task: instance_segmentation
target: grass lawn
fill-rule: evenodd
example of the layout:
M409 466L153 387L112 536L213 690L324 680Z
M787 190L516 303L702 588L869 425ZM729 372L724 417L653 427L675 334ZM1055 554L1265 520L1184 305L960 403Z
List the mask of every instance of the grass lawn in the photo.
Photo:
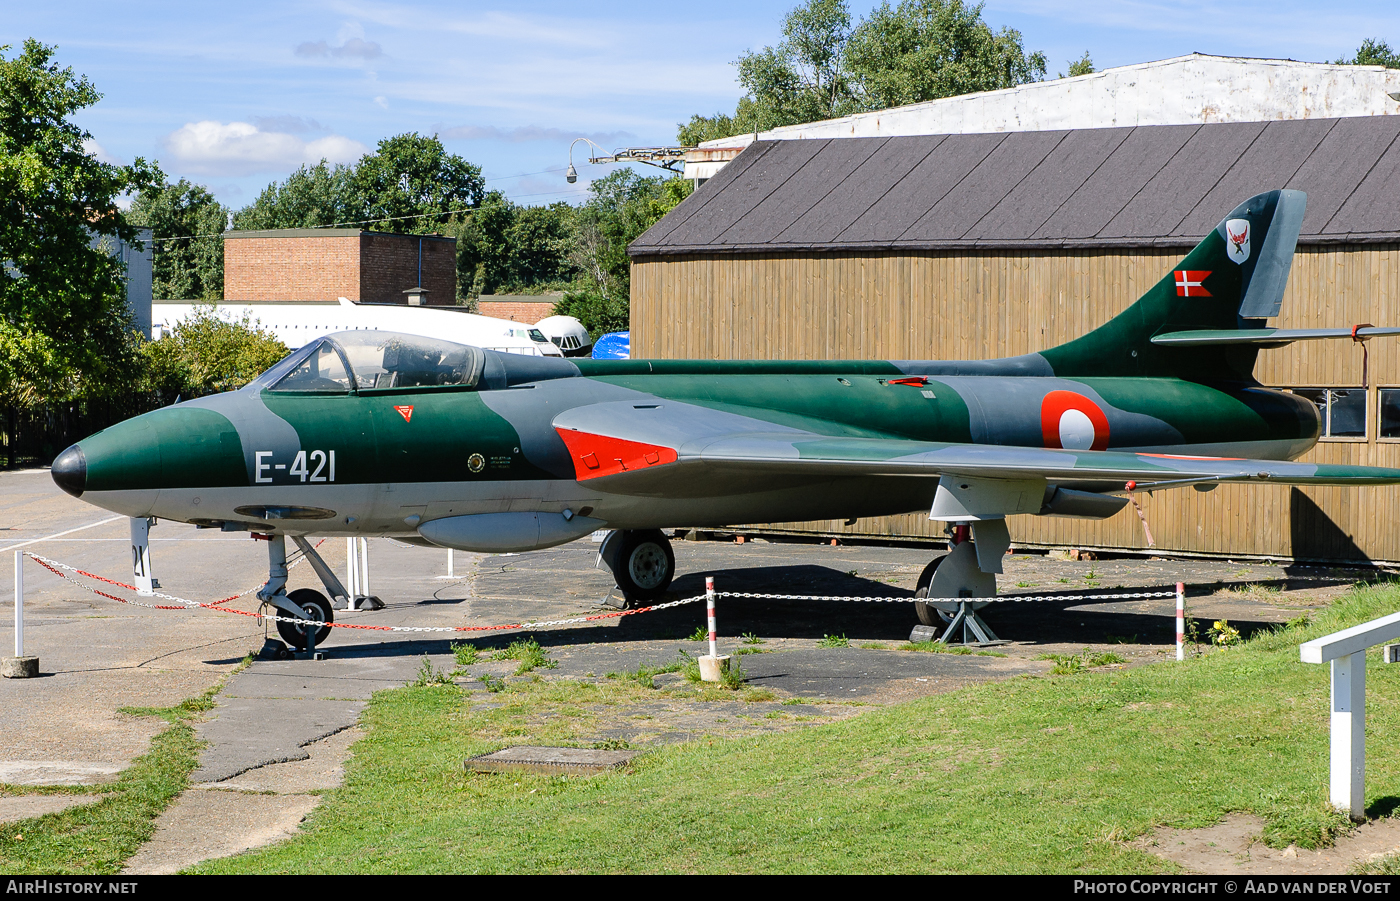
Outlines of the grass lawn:
M0 796L40 794L99 794L100 802L18 822L0 824L0 872L12 875L101 875L118 873L126 862L155 833L154 820L188 784L188 776L195 769L200 745L188 720L213 708L215 690L171 708L128 708L124 713L164 718L170 725L153 739L149 752L136 759L115 783L88 788L52 788L0 785Z
M1234 810L1256 812L1268 821L1267 842L1316 848L1346 828L1345 818L1327 808L1328 667L1299 663L1298 643L1400 609L1400 586L1353 591L1308 626L1294 626L1188 662L993 683L872 711L841 722L754 738L698 741L651 751L626 772L590 777L479 776L463 771L464 758L510 745L582 743L597 705L621 704L656 693L628 680L599 685L556 682L517 683L494 695L434 684L381 692L365 712L368 736L355 746L346 780L306 822L303 835L280 846L202 865L201 872L1160 872L1173 866L1126 845L1158 824L1205 826ZM1378 665L1368 671L1368 803L1373 814L1387 814L1399 801L1400 667Z

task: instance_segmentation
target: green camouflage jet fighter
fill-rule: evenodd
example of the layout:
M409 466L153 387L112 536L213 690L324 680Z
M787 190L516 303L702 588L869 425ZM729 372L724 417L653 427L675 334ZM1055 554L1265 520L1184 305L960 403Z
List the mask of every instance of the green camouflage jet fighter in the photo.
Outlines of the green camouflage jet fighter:
M918 589L928 598L989 597L1010 539L1004 517L1012 513L1107 518L1126 506L1128 491L1261 480L1294 485L1400 484L1400 470L1291 462L1319 440L1320 412L1308 399L1261 386L1252 375L1258 349L1310 338L1352 336L1351 330L1282 331L1261 326L1278 313L1307 199L1298 191L1273 191L1240 204L1166 276L1117 317L1075 341L1037 353L991 361L589 361L517 356L379 330L336 333L297 351L241 390L173 405L113 426L65 450L52 465L53 478L67 493L132 518L155 517L270 536L270 579L259 597L291 615L329 623L332 605L316 591L285 592L285 537L309 551L305 535L388 536L427 545L489 553L552 547L607 528L602 555L630 600L654 600L672 581L675 559L663 528L880 516L921 510L953 526L955 547L926 568ZM298 647L314 644L326 630L287 628L281 634ZM952 608L932 602L915 606L929 625ZM345 591L313 553L309 553L333 597ZM1400 329L1370 329L1358 335L1400 334Z

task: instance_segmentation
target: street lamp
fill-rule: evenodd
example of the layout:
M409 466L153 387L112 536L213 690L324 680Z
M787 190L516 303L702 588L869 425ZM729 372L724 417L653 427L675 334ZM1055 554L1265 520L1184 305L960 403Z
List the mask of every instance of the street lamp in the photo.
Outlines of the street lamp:
M577 172L572 161L572 151L575 145L580 142L584 142L600 151L601 154L606 155L607 151L596 143L586 138L581 137L572 142L569 149L569 164L566 173L566 181L571 184L577 183Z

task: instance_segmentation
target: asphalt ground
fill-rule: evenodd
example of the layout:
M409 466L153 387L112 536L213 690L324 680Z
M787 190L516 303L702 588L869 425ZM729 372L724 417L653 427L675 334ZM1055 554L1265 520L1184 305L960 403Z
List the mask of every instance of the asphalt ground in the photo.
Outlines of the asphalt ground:
M448 552L371 539L371 590L387 603L382 611L336 612L338 624L476 629L470 632L394 632L336 628L320 648L327 659L263 660L234 672L276 630L253 617L215 610L162 610L104 599L25 562L25 652L40 657L40 678L0 680L0 784L75 784L107 781L147 748L161 721L124 712L125 708L170 706L222 684L214 709L198 727L207 744L190 792L163 817L156 839L131 862L131 872L165 872L289 835L315 802L313 791L336 784L359 714L372 692L414 681L425 661L440 672L453 669L452 642L467 640L488 651L525 635L489 626L621 612L602 603L614 585L608 571L594 567L598 546L588 540L530 554L486 556L457 552L447 578ZM986 657L901 651L916 620L910 603L720 598L720 652L761 651L741 657L747 684L766 689L793 717L765 717L754 704L663 695L601 719L597 740L621 740L638 747L717 734L742 734L801 727L860 714L863 709L989 680L1049 670L1044 655L1113 649L1134 666L1166 660L1174 651L1174 600L1167 598L1120 601L1008 601L983 610L983 617L1008 643ZM1003 592L1105 593L1119 589L1168 591L1177 580L1187 582L1190 610L1204 624L1225 618L1245 634L1295 617L1374 572L1180 559L1067 560L1053 555L1016 553L1006 559ZM710 574L720 592L906 598L935 549L772 539L674 542L678 572L670 598L699 597ZM108 578L130 581L128 523L60 492L44 470L0 473L0 552L31 551ZM703 601L676 607L529 632L557 665L527 678L594 679L707 652L706 643L689 640L706 623ZM266 545L248 538L162 521L152 531L153 569L165 593L206 603L253 588L266 579ZM489 702L482 677L511 679L515 662L482 660L459 681ZM0 789L0 822L39 814L54 796L8 796ZM8 589L0 589L0 633L9 655L14 619ZM344 573L346 541L328 538L319 549L329 565ZM319 587L309 565L293 568L289 587ZM249 612L257 607L246 595L222 606ZM1258 582L1279 591L1218 590ZM130 592L101 588L140 603Z

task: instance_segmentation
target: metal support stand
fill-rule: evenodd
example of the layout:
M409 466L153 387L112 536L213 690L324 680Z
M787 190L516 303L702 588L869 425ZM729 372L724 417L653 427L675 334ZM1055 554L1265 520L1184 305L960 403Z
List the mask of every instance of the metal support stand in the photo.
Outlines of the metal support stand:
M349 584L348 601L345 610L375 610L384 608L382 600L369 593L369 563L367 539L362 537L347 538L347 575Z
M973 646L988 646L1010 644L1009 640L999 639L987 624L977 616L976 610L983 608L992 602L963 601L957 603L952 611L952 620L936 641L940 643ZM946 608L938 602L931 602L941 611Z
M144 517L129 518L133 571L133 576L138 596L148 597L153 596L155 588L160 587L159 581L152 576L152 564L149 546L149 531L154 520Z

